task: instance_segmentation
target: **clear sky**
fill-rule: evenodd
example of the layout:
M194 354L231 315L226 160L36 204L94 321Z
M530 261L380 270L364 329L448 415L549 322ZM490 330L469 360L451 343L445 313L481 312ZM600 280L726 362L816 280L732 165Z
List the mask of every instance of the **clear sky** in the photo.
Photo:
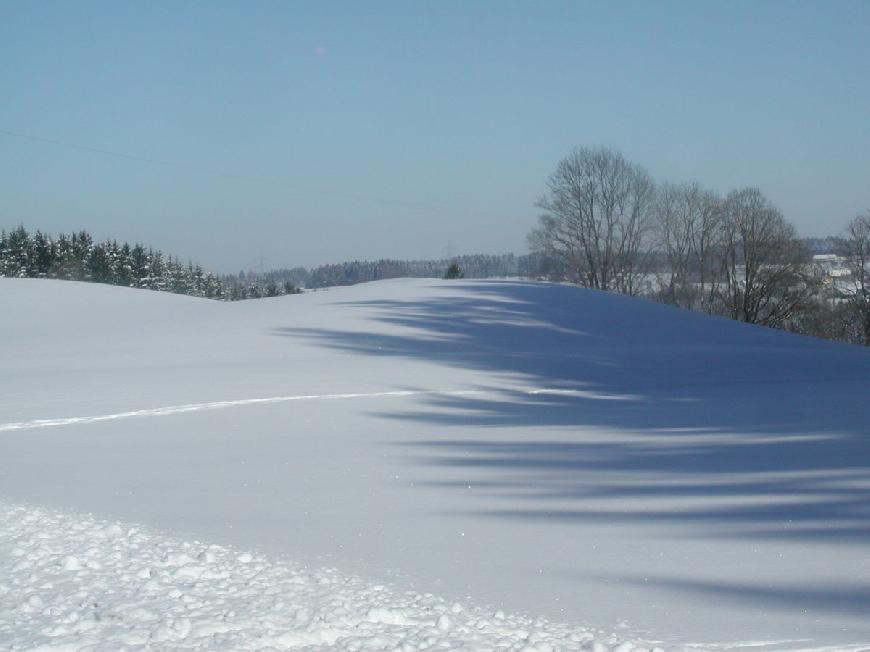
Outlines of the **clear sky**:
M97 236L147 243L220 272L256 268L261 254L269 267L310 265L356 258L444 256L449 242L453 253L525 251L525 235L537 219L534 203L556 162L576 145L613 147L647 168L657 180L695 180L721 193L744 185L759 185L804 235L836 234L857 213L870 208L870 2L474 2L470 0L431 2L20 2L5 0L0 3L0 226L56 231L86 228Z

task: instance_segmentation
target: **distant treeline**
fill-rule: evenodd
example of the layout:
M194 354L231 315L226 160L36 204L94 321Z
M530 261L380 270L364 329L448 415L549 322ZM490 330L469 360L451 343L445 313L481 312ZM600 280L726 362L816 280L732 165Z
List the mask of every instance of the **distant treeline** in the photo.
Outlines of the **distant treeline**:
M459 265L465 278L515 277L532 277L537 275L537 258L533 255L464 255L449 259L407 261L397 260L357 261L306 268L281 269L264 273L241 272L237 275L218 275L204 271L200 265L184 264L177 258L150 247L111 240L97 243L87 231L52 236L38 230L32 233L20 226L10 232L0 231L0 277L60 279L93 282L161 291L227 301L276 296L299 293L301 287L313 289L395 278L441 278L452 262Z
M43 278L85 281L161 291L227 301L301 293L300 288L314 289L396 278L442 278L453 267L453 277L476 278L513 277L579 282L561 262L546 251L523 255L464 255L448 259L356 261L305 268L282 269L258 274L244 271L236 275L217 275L141 244L118 243L115 239L96 243L87 231L50 236L38 230L31 234L22 225L9 232L0 231L0 277ZM787 320L766 324L805 334L870 345L870 215L855 218L847 237L793 239L791 245L803 253L792 270L796 281L788 281L768 302L774 306L790 293L800 293L801 301L794 304ZM654 244L645 254L644 272L635 292L657 300L720 314L729 314L713 301L709 306L690 301L706 291L709 296L723 282L714 275L702 283L693 278L668 247ZM822 254L839 253L842 268L827 271L809 263L808 252ZM741 253L735 285L737 298L746 293L747 278ZM760 267L761 273L780 273L785 267L780 263Z
M0 277L31 278L44 278L92 282L169 292L220 300L236 300L294 293L300 292L293 284L251 279L244 283L231 277L225 278L204 271L201 266L190 263L184 264L176 258L164 255L161 251L138 244L119 243L115 240L95 242L90 234L84 231L53 237L38 230L31 234L22 225L10 232L0 231Z
M442 278L451 264L458 264L465 278L524 277L535 277L538 273L537 256L508 254L498 255L476 254L458 256L447 259L423 260L396 260L356 261L325 265L309 269L303 268L281 269L259 274L241 271L237 276L221 277L228 282L246 283L255 278L259 284L273 282L279 285L288 282L295 286L313 289L335 286L343 286L379 280L398 278Z

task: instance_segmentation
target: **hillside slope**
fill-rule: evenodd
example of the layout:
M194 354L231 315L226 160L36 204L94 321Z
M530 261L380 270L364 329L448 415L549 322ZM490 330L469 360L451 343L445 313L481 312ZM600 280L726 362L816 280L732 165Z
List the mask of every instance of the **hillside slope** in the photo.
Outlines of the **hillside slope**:
M870 643L870 412L870 352L696 314L621 296L529 282L398 280L235 304L112 287L49 281L0 279L0 498L15 503L139 524L170 534L318 567L329 565L371 581L568 622L575 622L673 644L771 641L778 648Z

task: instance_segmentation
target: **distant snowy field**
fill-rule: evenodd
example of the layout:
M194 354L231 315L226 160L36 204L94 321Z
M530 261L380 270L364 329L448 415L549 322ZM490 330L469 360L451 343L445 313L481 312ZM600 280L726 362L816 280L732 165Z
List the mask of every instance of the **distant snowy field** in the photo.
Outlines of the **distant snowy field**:
M480 649L865 649L870 640L870 353L860 348L818 341L593 291L527 282L399 280L233 304L114 287L40 280L0 279L0 649Z

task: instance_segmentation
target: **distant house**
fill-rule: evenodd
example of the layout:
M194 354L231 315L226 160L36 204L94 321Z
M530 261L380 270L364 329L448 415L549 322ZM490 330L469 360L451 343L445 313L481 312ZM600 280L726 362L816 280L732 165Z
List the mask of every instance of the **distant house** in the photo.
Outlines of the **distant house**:
M818 254L811 257L815 273L824 287L828 289L828 294L832 299L841 298L854 294L855 290L851 277L851 271L848 266L846 258L835 254Z

